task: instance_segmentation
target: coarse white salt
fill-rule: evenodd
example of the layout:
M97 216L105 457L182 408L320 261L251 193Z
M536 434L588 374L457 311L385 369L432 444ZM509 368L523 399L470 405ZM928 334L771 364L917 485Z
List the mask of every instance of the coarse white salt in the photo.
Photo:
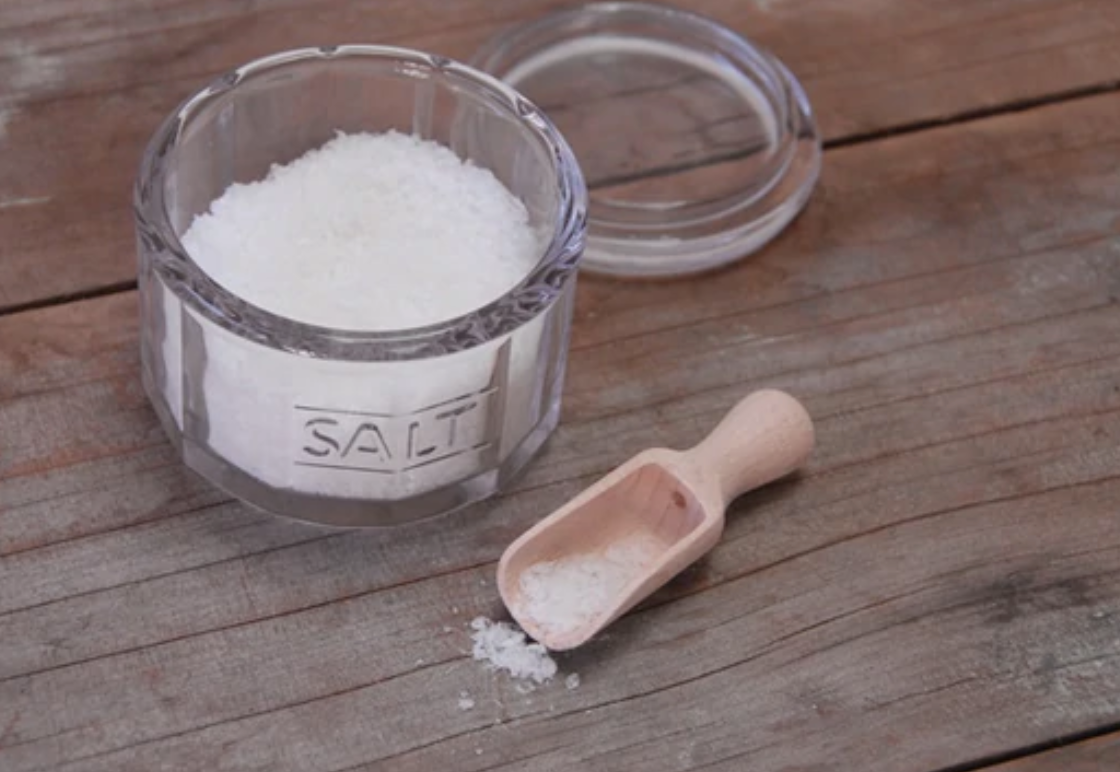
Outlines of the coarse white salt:
M177 432L242 476L282 497L286 491L340 501L411 501L423 494L460 483L507 461L546 416L559 371L547 364L561 354L558 324L566 299L491 340L480 327L461 337L466 349L388 361L335 359L323 352L310 357L284 350L303 341L289 335L267 345L226 328L189 303L157 272L149 273L149 299L160 310L145 332L160 352L149 372ZM503 295L532 272L555 225L534 198L539 230L530 227L526 206L487 170L463 162L448 148L401 133L341 135L257 182L232 186L181 237L199 266L228 289L271 312L322 325L379 330L429 324L480 308Z
M524 613L546 634L561 634L594 621L665 547L651 533L637 532L613 543L604 552L568 555L557 559L533 564L522 573L519 583Z
M505 622L495 622L484 617L477 617L471 623L473 647L472 654L475 660L487 663L491 668L508 672L514 679L524 679L540 684L550 680L556 675L558 668L556 663L542 644L529 642L524 632Z
M476 703L467 691L462 691L458 700L458 709L461 711L467 711L473 709Z
M569 690L576 690L580 685L581 681L578 673L570 673L565 679L565 687Z
M541 255L541 241L530 226L525 206L488 170L463 162L452 150L438 143L395 132L339 135L288 164L274 166L262 181L231 185L187 230L181 240L196 263L214 280L243 299L276 314L307 323L345 329L378 330L405 329L437 323L469 313L507 293L529 273Z

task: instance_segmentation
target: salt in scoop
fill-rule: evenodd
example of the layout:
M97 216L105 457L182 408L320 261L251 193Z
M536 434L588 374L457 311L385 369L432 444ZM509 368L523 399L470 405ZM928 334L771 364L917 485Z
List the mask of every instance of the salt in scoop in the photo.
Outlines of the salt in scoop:
M579 646L710 550L721 537L727 505L738 496L790 473L803 463L814 445L814 429L808 413L796 399L780 391L763 390L744 397L703 441L689 450L650 449L638 454L526 532L506 549L498 565L498 589L510 613L526 632L549 649L566 650Z

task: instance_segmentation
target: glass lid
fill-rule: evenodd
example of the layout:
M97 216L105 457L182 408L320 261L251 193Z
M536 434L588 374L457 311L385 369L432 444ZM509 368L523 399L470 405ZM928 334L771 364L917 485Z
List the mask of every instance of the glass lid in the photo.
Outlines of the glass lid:
M753 253L777 235L803 208L819 175L821 144L806 96L793 75L773 56L708 18L666 6L644 3L596 3L556 13L501 33L478 51L471 64L502 79L542 108L573 147L590 190L589 230L583 267L593 272L625 276L672 276L712 269Z

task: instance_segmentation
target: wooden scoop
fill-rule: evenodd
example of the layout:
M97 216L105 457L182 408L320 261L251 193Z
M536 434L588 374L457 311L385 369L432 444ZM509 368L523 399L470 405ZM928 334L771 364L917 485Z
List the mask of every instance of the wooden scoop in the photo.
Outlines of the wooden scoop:
M688 451L653 449L640 453L527 531L505 550L498 567L498 588L506 605L523 630L552 651L578 647L712 548L723 533L726 506L740 494L782 477L802 464L815 444L811 418L800 403L782 391L766 390L750 394L736 405L706 439Z

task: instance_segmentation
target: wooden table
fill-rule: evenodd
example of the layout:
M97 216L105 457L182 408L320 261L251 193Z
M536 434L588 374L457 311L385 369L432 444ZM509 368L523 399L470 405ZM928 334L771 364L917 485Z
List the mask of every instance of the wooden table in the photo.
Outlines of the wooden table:
M689 4L770 46L806 84L828 142L821 185L803 217L764 253L718 276L656 284L583 281L579 295L562 424L547 450L509 495L460 515L387 533L329 532L265 517L225 498L180 466L140 389L130 185L144 141L177 101L216 73L266 52L317 42L394 42L464 58L506 23L537 16L559 3L505 0L257 3L220 0L0 1L0 769L81 771L634 770L1010 772L1117 770L1120 762L1120 4L1112 0L698 0ZM492 581L495 557L518 532L641 447L691 444L743 392L766 385L797 393L818 420L819 447L806 474L739 500L718 549L600 639L559 662L583 681L574 691L559 682L526 695L465 655L469 618L502 613ZM474 710L459 710L460 691L474 695Z

